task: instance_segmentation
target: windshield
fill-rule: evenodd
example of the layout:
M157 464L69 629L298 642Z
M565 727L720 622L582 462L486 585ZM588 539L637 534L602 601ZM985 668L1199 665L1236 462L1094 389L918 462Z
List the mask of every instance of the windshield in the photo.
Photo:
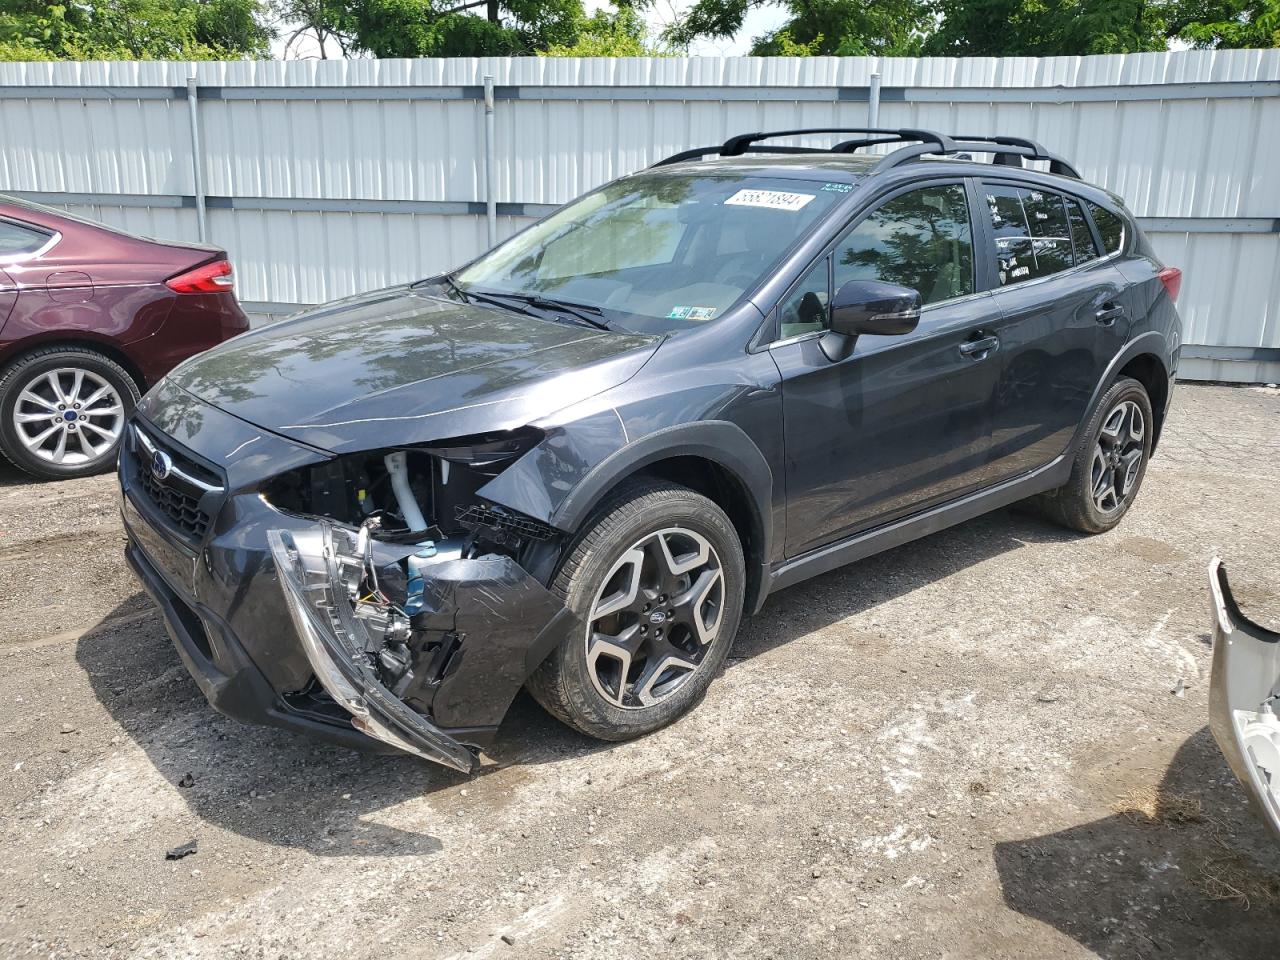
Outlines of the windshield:
M632 177L611 184L571 204L503 244L457 274L454 283L465 294L517 295L597 310L600 318L632 331L668 332L695 327L717 318L737 302L848 190L848 185L765 177L652 174Z

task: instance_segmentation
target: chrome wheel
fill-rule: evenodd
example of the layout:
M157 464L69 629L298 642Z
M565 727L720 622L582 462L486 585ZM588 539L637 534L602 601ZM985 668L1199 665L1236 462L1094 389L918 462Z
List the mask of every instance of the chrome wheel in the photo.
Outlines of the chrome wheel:
M649 535L630 547L612 567L592 604L586 632L587 668L596 691L613 706L637 710L655 704L674 694L699 668L722 628L725 600L725 582L721 560L707 538L691 530L674 526Z
M41 373L22 388L13 409L12 420L18 439L29 452L41 460L58 465L86 464L110 454L119 439L125 418L124 407L118 390L99 374L81 368L65 367Z
M1145 454L1145 418L1141 409L1135 402L1126 400L1115 407L1104 420L1091 462L1091 493L1095 505L1102 513L1112 513L1122 508L1134 492Z

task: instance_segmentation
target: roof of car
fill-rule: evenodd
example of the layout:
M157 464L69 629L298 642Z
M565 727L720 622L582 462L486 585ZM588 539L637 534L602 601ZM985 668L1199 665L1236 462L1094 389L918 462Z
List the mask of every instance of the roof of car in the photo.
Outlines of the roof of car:
M1100 194L1123 209L1123 200L1117 195L1093 184L1031 167L1010 166L952 156L923 156L908 164L879 171L875 170L884 155L814 152L788 154L760 151L736 156L711 156L652 167L636 172L651 175L686 175L697 172L714 175L763 176L814 181L856 183L872 175L897 174L906 178L920 173L921 166L941 165L942 172L960 176L978 176L989 179L1002 177L1038 181L1046 186L1055 184L1059 189L1093 198Z

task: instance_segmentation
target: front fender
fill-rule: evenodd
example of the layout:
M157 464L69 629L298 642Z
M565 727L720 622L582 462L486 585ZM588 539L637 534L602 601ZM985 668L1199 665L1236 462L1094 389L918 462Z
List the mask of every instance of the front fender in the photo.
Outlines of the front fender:
M661 428L630 442L621 420L612 409L550 433L544 443L478 491L486 499L534 517L570 535L580 529L596 506L625 479L660 461L678 457L697 457L716 464L739 485L749 506L753 530L759 549L753 551L762 567L767 566L774 538L772 513L774 477L764 454L739 426L724 420L693 421ZM748 597L747 610L755 610L763 596ZM752 583L767 583L767 576L751 576Z

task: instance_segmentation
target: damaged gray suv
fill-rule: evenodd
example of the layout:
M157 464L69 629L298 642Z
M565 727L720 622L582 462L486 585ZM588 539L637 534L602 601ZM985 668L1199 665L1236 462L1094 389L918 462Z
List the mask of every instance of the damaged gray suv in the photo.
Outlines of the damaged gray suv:
M740 622L775 589L1016 501L1031 499L1054 520L1086 533L1111 529L1133 503L1168 407L1179 355L1178 270L1162 266L1118 197L1082 182L1069 164L1028 139L948 136L921 130L822 130L751 134L681 154L589 193L453 273L341 301L242 336L183 364L143 399L129 427L119 465L128 560L162 612L182 659L212 704L224 713L361 747L396 748L469 772L523 686L558 719L591 736L616 741L653 731L690 709L723 664ZM801 134L853 134L828 148L768 145L768 139ZM883 157L864 152L876 144L897 145Z

